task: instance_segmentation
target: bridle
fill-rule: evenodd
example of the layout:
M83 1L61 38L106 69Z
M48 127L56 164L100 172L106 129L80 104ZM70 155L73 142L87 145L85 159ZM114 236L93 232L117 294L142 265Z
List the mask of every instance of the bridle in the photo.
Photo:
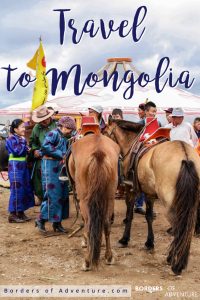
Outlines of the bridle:
M117 125L115 125L115 128L114 126L110 132L106 132L106 134L109 138L113 139L110 137L113 135L115 141L117 142L116 138L114 134L115 129L116 131ZM107 128L107 130L108 130L108 129Z
M132 143L131 144L131 145L126 154L121 157L121 160L124 161L125 159L130 153L133 148L137 143L139 140L141 135L144 130L144 128L142 128L142 129L136 137L134 138ZM106 133L108 137L112 139L112 134L114 138L114 140L117 144L118 142L115 135L114 134L115 131L117 127L117 125L115 125L110 132L108 132L108 128L107 127L107 131Z

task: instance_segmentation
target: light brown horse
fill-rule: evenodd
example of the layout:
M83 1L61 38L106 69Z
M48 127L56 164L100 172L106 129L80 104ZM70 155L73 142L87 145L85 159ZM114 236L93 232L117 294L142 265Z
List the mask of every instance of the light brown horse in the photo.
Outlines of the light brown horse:
M106 244L105 260L107 264L111 264L113 260L113 257L110 244L110 233L111 219L114 209L114 200L117 187L118 177L118 172L117 172L119 152L120 152L119 146L110 139L100 134L90 134L75 142L72 146L72 153L70 156L68 165L70 175L75 183L75 187L79 202L81 214L84 220L84 236L87 247L87 253L83 269L85 271L90 270L93 266L97 267L99 262L102 236L102 232L104 229Z
M185 143L180 141L175 141L171 142L167 141L152 148L140 159L137 169L137 173L141 190L145 193L146 199L146 218L148 226L148 235L145 245L148 250L154 248L154 237L152 224L153 222L153 207L155 199L160 199L163 203L166 210L166 214L173 230L174 237L170 247L169 253L166 261L171 265L172 271L176 274L181 274L182 270L187 266L191 242L194 231L197 213L197 208L199 204L200 174L200 160L197 154L192 147ZM130 150L138 136L143 128L143 125L127 121L117 120L110 119L109 124L104 132L119 144L124 164L124 172L126 177L128 172L130 163ZM130 238L131 224L133 216L133 209L135 196L133 192L132 200L129 204L127 217L128 219L122 239L119 242L126 247Z

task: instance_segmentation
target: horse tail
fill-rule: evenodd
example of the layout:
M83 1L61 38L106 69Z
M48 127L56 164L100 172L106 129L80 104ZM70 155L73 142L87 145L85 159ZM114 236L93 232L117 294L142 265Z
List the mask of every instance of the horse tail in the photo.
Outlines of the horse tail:
M98 150L92 154L92 158L89 165L88 170L87 178L88 190L87 198L89 211L89 231L88 235L89 243L89 258L91 265L97 267L99 262L102 236L102 233L106 217L108 206L107 187L109 183L110 179L111 171L109 160L106 159L106 155L102 150Z
M176 191L175 198L170 209L174 217L172 219L172 226L174 235L174 239L171 244L169 254L167 261L172 265L172 270L176 275L181 274L182 270L186 268L187 266L190 248L192 238L194 231L195 226L197 209L199 201L199 177L193 161L189 160L182 160L181 166L177 180L176 185Z

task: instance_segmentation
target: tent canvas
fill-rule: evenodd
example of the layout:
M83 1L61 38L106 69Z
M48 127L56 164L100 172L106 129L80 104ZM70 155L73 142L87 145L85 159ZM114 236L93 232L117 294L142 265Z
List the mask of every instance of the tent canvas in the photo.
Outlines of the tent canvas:
M47 101L46 105L52 107L57 110L61 113L82 113L86 112L88 108L92 105L100 105L107 111L112 111L113 108L120 108L126 111L135 111L139 104L143 102L147 99L154 102L157 106L160 111L167 107L182 107L187 112L200 112L200 96L198 96L180 89L174 88L166 87L162 93L157 93L154 87L149 85L148 87L143 88L136 86L134 96L128 100L123 99L123 93L127 87L124 83L117 92L113 92L110 87L95 87L90 89L86 89L82 95L78 96L73 95L69 96L55 97ZM0 114L10 114L21 113L26 114L30 113L31 101L27 101L25 102L6 107L0 110Z

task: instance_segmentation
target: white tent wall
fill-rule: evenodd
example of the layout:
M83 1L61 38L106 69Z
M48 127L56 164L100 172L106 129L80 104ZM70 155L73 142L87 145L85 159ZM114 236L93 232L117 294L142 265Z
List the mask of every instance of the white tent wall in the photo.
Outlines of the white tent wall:
M118 91L114 92L111 87L104 87L100 84L92 88L87 88L83 94L79 96L74 95L68 96L54 97L46 102L46 106L52 107L60 113L63 114L87 114L88 108L92 105L99 105L103 106L105 118L115 108L119 108L123 110L126 119L136 121L138 121L137 108L140 103L144 103L147 99L154 102L157 106L158 110L158 117L161 121L162 125L166 123L164 109L168 107L182 107L186 114L186 119L191 122L193 121L196 116L200 116L200 96L198 96L180 89L176 88L165 87L164 91L160 93L156 93L154 85L150 84L146 87L142 88L137 85L135 86L134 95L131 99L127 100L124 99L123 95L128 86L129 85L123 83ZM13 105L0 110L0 123L4 122L8 119L11 120L15 117L30 117L31 100L25 102ZM64 94L64 90L63 92L57 92L61 95Z

